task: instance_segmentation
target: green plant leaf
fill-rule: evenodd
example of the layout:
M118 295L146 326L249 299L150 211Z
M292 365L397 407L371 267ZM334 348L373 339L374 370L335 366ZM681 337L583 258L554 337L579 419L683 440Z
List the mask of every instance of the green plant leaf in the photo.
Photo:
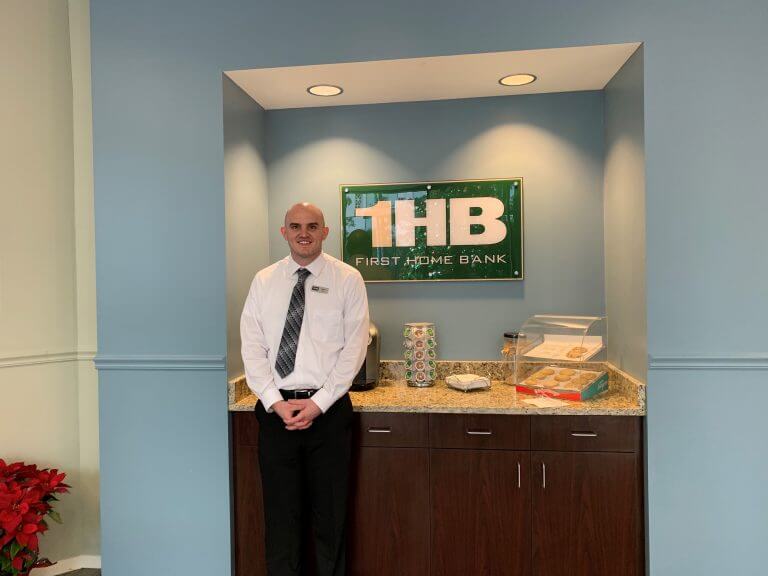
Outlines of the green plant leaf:
M10 557L11 559L15 558L18 553L22 548L22 546L15 540L13 540L10 544L9 553L10 551Z
M56 523L61 524L62 524L62 522L61 517L59 513L53 510L48 511L48 516L50 516Z

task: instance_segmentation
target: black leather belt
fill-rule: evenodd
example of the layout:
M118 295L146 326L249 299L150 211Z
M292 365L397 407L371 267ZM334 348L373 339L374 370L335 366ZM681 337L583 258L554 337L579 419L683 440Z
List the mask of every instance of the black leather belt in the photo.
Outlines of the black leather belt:
M284 400L301 399L307 399L314 395L319 389L308 389L288 390L280 389L280 392Z

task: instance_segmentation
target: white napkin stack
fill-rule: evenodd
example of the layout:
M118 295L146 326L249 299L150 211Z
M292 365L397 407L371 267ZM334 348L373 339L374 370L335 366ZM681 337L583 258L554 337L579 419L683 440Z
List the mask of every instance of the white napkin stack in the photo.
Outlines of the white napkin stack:
M486 377L480 376L473 374L458 374L456 375L451 375L446 378L446 383L451 387L458 390L465 391L477 390L490 388L490 380Z

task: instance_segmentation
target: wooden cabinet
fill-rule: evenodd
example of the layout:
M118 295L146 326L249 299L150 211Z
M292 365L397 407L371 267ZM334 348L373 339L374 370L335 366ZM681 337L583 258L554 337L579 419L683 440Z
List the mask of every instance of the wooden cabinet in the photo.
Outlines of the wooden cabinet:
M432 576L528 576L531 572L531 550L530 456L528 452L497 450L461 449L436 449L431 451L430 464L432 499Z
M348 524L348 563L350 576L426 576L429 569L429 471L428 448L416 448L362 447L355 452L350 500L350 520Z
M532 528L534 573L549 576L638 576L644 573L644 541L642 459L642 422L640 418L544 416L532 419L532 499L533 517Z
M530 542L530 422L529 417L479 414L431 414L429 418L432 552L431 576L528 576L531 572Z
M642 572L644 550L642 546L642 510L638 483L640 476L636 456L631 453L598 453L534 452L532 456L533 544L533 562L535 573L548 576L639 576Z
M348 524L348 564L350 576L426 576L429 571L429 483L428 416L423 414L398 414L364 413L356 416L355 442L350 499L350 518Z
M350 576L616 576L639 576L644 573L642 419L633 417L587 416L513 416L509 415L357 413L355 423L348 531L348 563ZM232 413L232 433L235 576L264 576L263 513L258 465L257 422L252 412Z
M232 413L231 424L233 511L233 533L235 576L266 576L266 569L264 557L264 538L263 505L261 490L261 481L258 458L258 422L252 412Z

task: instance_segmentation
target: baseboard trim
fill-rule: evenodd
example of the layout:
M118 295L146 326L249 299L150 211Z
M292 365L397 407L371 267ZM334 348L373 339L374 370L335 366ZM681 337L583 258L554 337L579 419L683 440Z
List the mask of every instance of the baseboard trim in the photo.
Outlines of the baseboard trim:
M57 561L55 565L45 568L39 568L32 571L33 576L57 576L75 570L87 568L90 569L101 569L101 556L90 556L84 555L70 558Z
M98 370L137 370L154 371L177 370L226 370L226 359L222 356L194 355L161 356L152 355L97 355L94 361Z
M80 361L92 361L95 356L95 350L78 350L46 351L37 351L4 355L0 355L0 368L29 366L36 365L54 363L62 363Z
M683 356L649 356L649 370L768 370L768 354L752 354L750 355L712 356L697 355Z

